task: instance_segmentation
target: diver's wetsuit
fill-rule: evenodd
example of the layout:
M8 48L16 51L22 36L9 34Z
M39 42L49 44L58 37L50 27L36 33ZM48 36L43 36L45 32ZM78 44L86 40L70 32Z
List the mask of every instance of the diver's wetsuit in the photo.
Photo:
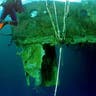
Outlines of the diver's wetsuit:
M3 5L2 3L3 8L3 12L2 12L0 20L1 19L0 21L2 22L5 18L7 15L11 15L10 16L12 20L13 21L9 23L12 25L17 25L18 24L17 19L16 12L20 12L19 13L23 11L23 9L22 5L21 0L7 0Z

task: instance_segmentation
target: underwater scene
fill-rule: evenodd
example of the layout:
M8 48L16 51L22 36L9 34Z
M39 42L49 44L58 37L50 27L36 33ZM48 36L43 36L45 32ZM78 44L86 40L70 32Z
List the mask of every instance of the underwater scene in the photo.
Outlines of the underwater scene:
M0 96L96 96L96 0L0 0Z

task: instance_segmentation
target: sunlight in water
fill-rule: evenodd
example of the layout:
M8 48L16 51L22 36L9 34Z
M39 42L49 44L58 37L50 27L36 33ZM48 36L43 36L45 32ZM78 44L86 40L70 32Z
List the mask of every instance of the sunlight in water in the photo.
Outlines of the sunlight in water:
M29 3L33 1L47 1L45 0L21 0L23 4ZM81 2L81 0L68 0L71 2ZM67 0L55 0L56 1L65 2ZM5 1L6 0L0 0L0 4ZM53 1L53 0L49 0L52 1Z
M71 2L81 2L81 0L69 0ZM68 0L55 0L56 1L64 2ZM53 1L53 0L52 0L52 1Z
M47 1L45 0L22 0L23 5L24 4L34 1ZM81 0L68 0L71 2L81 2ZM67 0L54 0L55 1L65 2ZM52 0L50 0L50 1L54 1Z

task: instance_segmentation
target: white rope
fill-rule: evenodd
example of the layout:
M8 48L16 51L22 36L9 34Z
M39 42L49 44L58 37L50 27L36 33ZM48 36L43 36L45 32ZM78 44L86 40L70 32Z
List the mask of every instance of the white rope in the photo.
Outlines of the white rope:
M66 18L69 12L70 2L71 1L67 0L65 2L64 12L63 23L63 28L62 32L63 38L65 41L65 37L66 33L65 34L66 26Z
M48 7L48 0L46 0L46 7L49 14L50 19L53 27L54 33L55 31L55 35L57 38L57 32L55 27L55 23L54 22L50 11Z
M57 15L57 11L56 7L55 0L53 0L54 9L56 22L57 32L58 37L60 38L60 31L58 21Z
M55 16L56 22L56 26L55 28L55 24L53 20L52 15L48 7L48 3L47 0L46 1L46 7L49 14L50 19L54 30L55 32L56 37L60 37L57 39L62 39L60 36L60 30L58 22L57 13L57 11L55 1L53 1L54 9ZM65 34L66 26L66 18L69 12L69 4L70 4L69 0L66 0L65 2L64 13L63 22L63 26L62 35L64 35L63 38L64 36L64 41L65 39L66 32ZM62 51L62 47L60 47L59 52L59 59L57 72L56 83L54 94L54 96L58 95L57 94L57 90L59 77L60 68L61 62ZM57 27L57 31L56 29Z
M61 63L62 51L62 47L60 47L59 52L59 60L57 73L56 84L55 89L54 96L56 96L57 92L58 83L59 77L60 67Z
M55 33L56 38L61 39L62 39L63 37L65 41L65 38L66 32L65 34L66 26L66 18L69 12L70 2L71 1L67 0L65 1L64 14L63 21L63 25L62 36L63 34L62 38L60 36L60 30L57 16L57 12L55 0L53 0L54 11L55 15L56 25L56 27L54 21L52 17L52 15L48 7L48 0L46 0L46 7L49 14L50 19ZM57 31L56 29L57 27Z

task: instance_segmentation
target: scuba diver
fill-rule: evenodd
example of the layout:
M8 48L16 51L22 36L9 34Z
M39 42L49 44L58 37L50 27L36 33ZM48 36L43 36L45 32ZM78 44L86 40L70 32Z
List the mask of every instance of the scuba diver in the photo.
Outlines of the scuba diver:
M8 24L12 25L17 26L18 22L16 14L16 12L20 13L24 11L23 4L22 6L22 1L20 0L7 0L7 1L2 3L1 5L3 8L3 9L0 19L0 29L1 29L7 24ZM5 19L8 14L11 18L13 20L11 21L4 21L4 19Z

